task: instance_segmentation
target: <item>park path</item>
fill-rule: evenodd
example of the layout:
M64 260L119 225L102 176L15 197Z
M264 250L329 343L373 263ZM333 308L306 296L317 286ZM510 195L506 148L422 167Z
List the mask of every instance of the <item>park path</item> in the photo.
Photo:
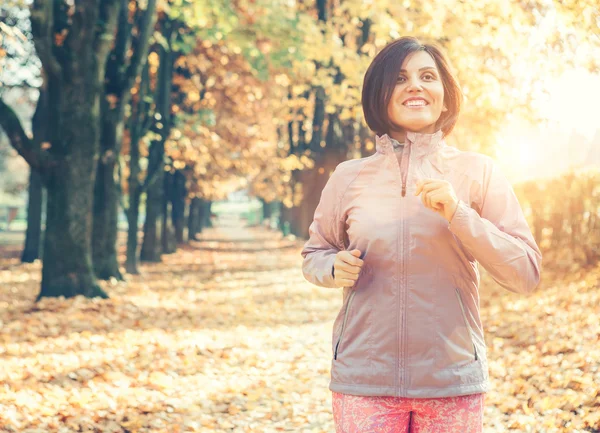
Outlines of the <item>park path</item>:
M128 277L126 282L102 282L111 299L45 299L33 307L39 286L40 263L24 265L0 255L0 324L2 328L0 365L0 431L19 432L73 431L142 432L308 432L333 433L329 381L332 323L342 303L340 290L312 286L301 277L301 241L261 228L244 228L237 219L228 219L201 234L200 239L165 257L162 263L141 265L141 275ZM600 378L595 362L600 355L597 343L600 296L597 271L571 275L571 281L559 281L546 276L538 292L526 297L501 290L483 273L481 305L493 389L486 396L484 432L595 432L592 415L599 412L598 393Z

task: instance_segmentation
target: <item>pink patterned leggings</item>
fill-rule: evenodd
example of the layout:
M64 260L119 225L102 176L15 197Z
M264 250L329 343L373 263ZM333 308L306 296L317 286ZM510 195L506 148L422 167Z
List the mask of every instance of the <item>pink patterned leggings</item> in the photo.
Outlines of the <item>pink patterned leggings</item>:
M485 393L439 398L410 398L387 396L357 396L332 392L332 401L333 415L336 433L481 433L483 428L483 412Z

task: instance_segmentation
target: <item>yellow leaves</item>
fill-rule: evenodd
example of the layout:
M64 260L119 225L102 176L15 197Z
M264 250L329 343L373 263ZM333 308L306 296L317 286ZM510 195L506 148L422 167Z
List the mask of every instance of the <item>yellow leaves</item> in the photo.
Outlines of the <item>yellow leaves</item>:
M111 299L43 299L34 311L23 313L39 289L40 264L21 265L0 258L0 268L10 266L10 272L0 272L0 297L5 304L0 310L4 355L0 360L0 400L9 402L0 422L24 431L27 423L68 427L72 431L86 430L171 431L253 432L267 430L333 432L329 389L331 323L339 306L339 294L309 286L299 272L288 271L298 264L297 251L301 244L284 238L279 233L256 230L240 231L209 229L192 246L164 257L164 263L142 264L142 275L130 276L128 282L101 283L110 293ZM549 276L545 287L528 297L518 298L495 285L484 271L482 275L481 302L492 385L485 402L484 431L560 432L591 431L599 428L600 389L597 382L598 330L600 266L579 275ZM311 162L307 156L286 159L291 167Z
M169 388L173 386L173 379L168 375L162 372L152 372L148 378L148 384L149 386L159 390Z
M587 428L599 426L585 421L588 417L594 422L592 414L597 412L599 387L594 376L592 360L600 356L600 350L596 345L598 329L586 321L588 317L598 317L600 296L597 291L600 266L588 273L586 277L568 274L567 278L546 271L546 282L530 297L517 299L493 283L487 273L482 273L481 305L482 319L486 332L492 391L486 395L486 405L492 409L490 419L508 415L503 425L522 430L534 424L547 429L538 431L583 431ZM557 426L570 424L565 430L551 430Z

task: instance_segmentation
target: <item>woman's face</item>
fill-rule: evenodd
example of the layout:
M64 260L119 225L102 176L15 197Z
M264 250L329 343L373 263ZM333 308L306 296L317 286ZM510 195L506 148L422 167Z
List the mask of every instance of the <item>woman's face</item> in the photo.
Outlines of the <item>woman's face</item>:
M446 109L443 105L444 101L444 90L441 77L432 56L424 51L418 51L408 55L403 62L388 108L388 117L394 123L409 131L428 133L435 133L435 123Z

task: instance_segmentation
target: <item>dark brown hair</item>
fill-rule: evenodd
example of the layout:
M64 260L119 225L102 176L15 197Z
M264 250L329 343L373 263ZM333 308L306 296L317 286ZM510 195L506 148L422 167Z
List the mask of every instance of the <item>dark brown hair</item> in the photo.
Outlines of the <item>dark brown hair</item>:
M398 125L394 124L388 117L388 107L403 62L409 54L419 51L425 51L432 56L440 73L444 89L444 101L447 111L441 113L440 117L436 123L436 131L442 129L444 136L448 135L454 127L459 115L462 97L462 92L448 59L441 47L434 44L423 44L415 37L406 36L395 40L386 45L375 57L366 71L364 78L361 101L366 122L370 129L378 135L388 133L392 130L403 129Z

